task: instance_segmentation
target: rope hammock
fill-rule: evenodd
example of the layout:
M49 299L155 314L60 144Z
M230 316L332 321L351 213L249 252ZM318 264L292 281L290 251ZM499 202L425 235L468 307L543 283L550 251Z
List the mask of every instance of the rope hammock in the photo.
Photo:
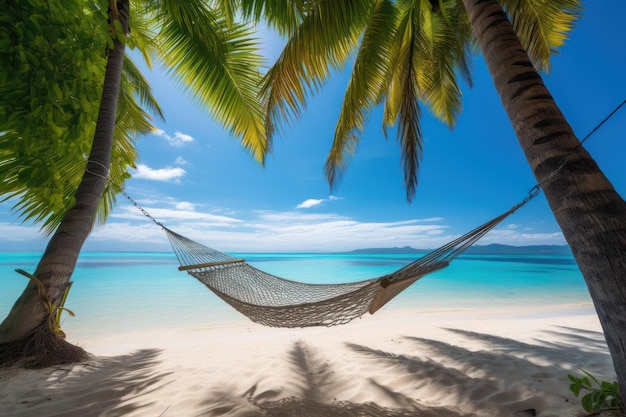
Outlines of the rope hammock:
M383 276L356 282L336 284L316 284L293 281L276 276L256 268L241 258L236 258L196 242L169 229L157 221L123 191L124 195L149 218L165 231L180 264L179 270L187 272L204 284L220 298L254 322L268 326L289 328L319 326L332 326L344 324L367 313L373 314L402 291L425 275L447 267L450 262L515 211L537 195L540 189L537 185L523 201L502 214L394 272Z
M269 326L286 328L320 326L332 326L346 323L367 313L374 313L405 289L425 275L447 267L450 262L506 218L537 195L542 185L551 180L565 165L572 154L603 124L625 104L626 99L598 125L575 147L565 155L561 164L530 190L525 199L502 214L394 272L383 276L362 281L339 284L312 284L288 280L268 273L251 266L243 258L236 258L203 245L176 233L162 225L127 194L122 190L122 194L146 216L165 231L180 264L179 270L186 271L204 284L219 297L254 322Z

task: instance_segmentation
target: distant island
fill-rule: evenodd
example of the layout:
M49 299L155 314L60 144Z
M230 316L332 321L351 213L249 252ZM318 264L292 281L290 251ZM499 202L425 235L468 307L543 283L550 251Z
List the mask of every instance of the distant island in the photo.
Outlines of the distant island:
M571 251L568 245L537 245L517 246L498 244L490 244L488 245L476 245L469 248L464 252L467 254L533 254L558 255L571 255ZM418 249L408 246L403 247L383 248L367 248L354 250L346 253L359 254L423 254L431 252L431 250L425 249Z

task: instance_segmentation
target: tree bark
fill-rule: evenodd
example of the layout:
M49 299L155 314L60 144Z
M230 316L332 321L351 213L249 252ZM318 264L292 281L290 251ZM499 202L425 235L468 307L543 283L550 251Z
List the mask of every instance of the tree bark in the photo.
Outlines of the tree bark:
M106 71L96 128L86 170L75 194L75 204L69 210L48 243L45 251L33 275L43 283L50 302L59 305L76 265L82 247L93 227L97 213L99 203L104 192L111 157L117 105L121 80L122 68L125 52L125 44L116 38L113 41L113 48L108 51ZM0 345L17 342L29 336L47 320L49 313L43 306L37 287L31 280L0 326ZM125 36L128 32L129 0L118 0L117 5L117 12L109 10L109 16L114 17L117 13Z
M570 247L586 282L603 330L616 372L622 398L626 398L626 204L585 149L578 147L579 141L531 62L500 5L496 0L463 0L473 29L501 100L536 179L541 185L548 203ZM554 176L550 177L572 150L567 162Z

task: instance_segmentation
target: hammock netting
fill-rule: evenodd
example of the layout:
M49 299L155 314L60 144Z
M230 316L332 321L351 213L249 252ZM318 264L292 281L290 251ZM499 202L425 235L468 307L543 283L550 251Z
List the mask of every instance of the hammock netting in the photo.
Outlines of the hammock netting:
M176 233L162 225L122 190L122 194L146 216L165 230L180 263L179 269L186 271L195 277L226 302L255 322L274 327L288 327L331 326L346 323L368 312L372 314L409 286L426 274L440 270L502 221L537 195L542 185L550 181L567 162L569 158L578 148L625 104L625 99L575 147L564 157L560 165L530 190L528 197L507 211L462 236L388 275L352 283L334 284L310 284L284 279L260 270L248 264L244 259L236 258L203 245Z
M203 283L218 296L254 322L273 327L288 327L332 326L346 323L368 312L372 314L410 285L426 274L439 270L445 267L456 257L523 204L523 202L496 218L390 274L358 282L335 284L315 284L293 281L276 276L249 265L244 259L236 258L203 245L163 227L177 256L181 270L186 271Z

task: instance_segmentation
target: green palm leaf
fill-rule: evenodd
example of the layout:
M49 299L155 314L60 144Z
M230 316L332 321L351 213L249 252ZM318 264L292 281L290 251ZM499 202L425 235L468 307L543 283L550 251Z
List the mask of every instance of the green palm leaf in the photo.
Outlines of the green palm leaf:
M395 106L396 110L395 118L398 124L397 138L400 143L401 155L407 199L412 200L417 186L417 175L423 151L422 147L423 139L420 124L421 110L419 106L420 88L418 84L418 75L415 64L419 64L419 58L426 53L423 49L425 41L420 30L420 5L418 1L417 7L406 10L406 23L403 27L402 40L398 57L395 63L393 82L390 87L392 91L391 95L395 98L396 102Z
M273 134L274 126L280 121L288 124L300 115L301 108L306 105L307 96L317 91L330 75L332 69L342 69L355 48L375 2L368 0L353 0L351 1L310 1L301 22L288 40L284 49L277 61L267 73L263 82L262 91L267 107L266 124L269 134Z
M461 109L462 92L459 83L460 78L472 85L470 73L471 59L477 48L463 3L452 0L336 1L273 0L266 2L255 0L242 0L247 14L256 18L264 16L269 24L291 35L278 61L267 73L262 90L267 104L268 132L272 132L276 123L282 120L290 122L299 116L309 94L320 88L332 70L346 64L356 49L354 65L337 123L333 143L324 168L331 187L335 187L343 175L356 150L369 112L378 104L384 102L383 131L397 126L397 137L402 150L402 163L408 200L414 196L423 148L420 120L422 104L436 117L453 127ZM550 55L562 44L580 12L580 0L500 0L515 29L538 68L548 69ZM273 19L269 12L281 9L280 19Z
M144 106L147 112L157 115L161 120L165 120L162 110L152 92L152 88L130 56L127 54L124 61L123 68L123 76L124 98L133 104L137 107ZM142 120L150 120L149 116L145 111L141 118L137 118L137 121ZM136 102L135 98L139 98L139 103Z
M463 9L454 4L450 9L442 9L446 13L432 13L428 10L420 12L423 18L422 25L426 41L420 49L424 54L415 65L418 70L418 82L421 92L420 100L424 102L435 116L450 126L454 125L456 119L462 108L462 93L457 81L458 70L471 86L471 78L468 68L470 58L468 45L470 41L471 28Z
M303 0L299 1L285 0L241 0L241 7L242 13L245 18L257 21L262 19L272 28L282 35L287 36L295 32L300 24L304 15L308 13L307 1Z
M419 103L425 104L436 117L453 126L460 110L462 93L457 81L459 74L471 84L471 77L469 73L470 54L472 50L471 29L461 4L439 2L437 7L433 7L432 2L418 1L402 1L397 3L402 17L398 26L391 59L391 81L386 97L383 124L386 131L387 127L398 126L397 136L402 152L401 160L408 201L413 199L417 185L420 162L423 154L423 139L420 126L421 110Z
M376 4L362 38L352 73L343 102L336 128L332 147L329 153L324 169L327 178L332 189L339 182L358 146L359 137L363 130L367 115L382 99L389 85L390 57L391 44L396 32L397 20L397 11L392 1L382 0Z
M130 8L129 25L132 28L128 36L128 45L131 49L136 50L142 55L143 59L149 68L152 69L152 57L158 50L158 31L154 30L152 23L154 16L154 10L152 6L143 1L131 1Z
M262 163L270 147L270 143L266 136L263 121L263 110L257 97L261 78L258 68L262 63L262 58L257 52L257 42L252 37L252 28L239 24L229 24L219 11L210 9L202 2L196 1L183 2L177 1L163 1L158 16L161 26L162 56L171 76L186 90L194 101L211 113L215 119L229 129L234 136L241 137L243 146L250 151L254 158Z
M580 0L499 0L510 20L522 44L526 49L533 63L537 69L544 71L550 71L550 57L558 47L562 46L567 38L567 33L571 30L576 19L580 17L582 9Z

